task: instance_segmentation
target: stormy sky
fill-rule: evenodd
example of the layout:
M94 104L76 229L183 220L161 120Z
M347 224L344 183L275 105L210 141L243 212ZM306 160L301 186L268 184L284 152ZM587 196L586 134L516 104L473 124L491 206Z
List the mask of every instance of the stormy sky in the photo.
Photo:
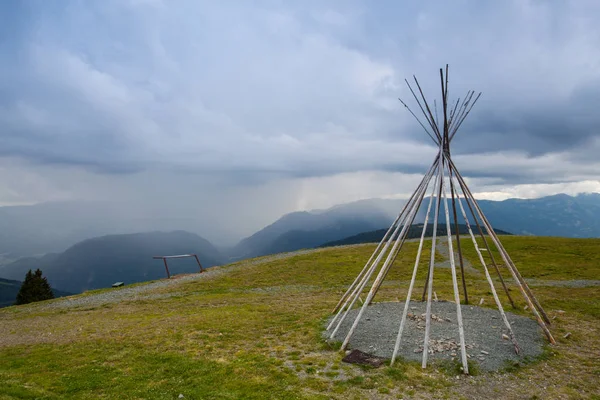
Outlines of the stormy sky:
M153 212L219 216L218 221L233 232L246 235L290 211L327 207L344 202L373 197L405 197L413 191L437 149L396 98L411 99L403 80L417 74L429 99L439 98L439 67L450 63L450 97L454 99L471 89L484 93L452 143L455 161L479 198L536 197L550 194L600 191L600 4L596 1L377 1L222 1L172 0L0 1L0 205L29 204L48 201L85 199L120 201Z

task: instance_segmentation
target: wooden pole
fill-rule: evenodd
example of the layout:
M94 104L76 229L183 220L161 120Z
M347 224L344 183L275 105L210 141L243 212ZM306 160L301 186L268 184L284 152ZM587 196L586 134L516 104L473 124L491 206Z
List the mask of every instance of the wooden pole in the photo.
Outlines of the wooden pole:
M445 85L444 82L444 74L442 69L440 69L440 76L442 92L443 109L444 119L444 127L443 131L444 135L444 157L449 158L450 156L449 124L447 112L448 104L447 98L448 92L448 65L446 65ZM454 196L454 192L452 182L452 174L451 169L448 164L448 174L450 182L455 230L461 275L465 304L468 304L468 296L464 272L464 266L461 248L460 237L455 203ZM446 220L447 224L450 224L449 219ZM451 226L447 225L447 230L449 230ZM453 260L453 254L451 254L452 258Z
M464 301L467 306L469 303L464 270L464 262L462 253L460 237L456 206L455 201L455 195L454 186L452 180L452 171L449 167L449 175L451 194L453 215L454 219L455 233L457 244L457 248L459 259L461 278L463 289Z
M476 225L478 229L478 232L482 240L488 254L505 292L513 309L517 307L516 306L510 294L507 286L503 278L498 265L492 252L489 244L486 238L483 230L479 223L478 219L475 214L470 202L467 197L463 191L463 196L465 197L465 201L470 211Z
M156 256L151 257L154 259L162 259L167 273L167 277L170 278L170 272L168 268L167 258L168 259L173 259L184 258L193 257L195 258L200 269L201 274L204 270L197 255L198 254L182 254L180 255Z
M443 137L441 132L440 134L439 128L435 125L435 121L433 115L426 99L418 81L416 77L417 76L413 76L414 79L422 98L430 119L432 123L435 127L435 131L437 135L440 140L440 142L443 142Z
M445 90L443 91L445 102L446 100L446 107L445 107L447 110L448 89L449 69L449 66L450 65L446 64L445 73Z
M442 94L442 100L444 120L443 129L443 149L445 153L449 152L448 131L447 106L447 97L446 99L447 91L447 86L444 85L444 78L443 71L440 67L440 75Z
M166 270L168 280L170 277L170 273L168 268L167 259L165 258L163 258L164 265Z
M373 285L374 290L374 294L369 304L371 304L381 285L387 276L396 259L397 256L400 252L405 242L409 232L411 228L415 218L421 205L428 186L424 187L417 201L415 210L410 217L409 216L410 220L407 219L405 228L398 237L397 241L400 244L396 246L390 252L386 261L387 267L383 274L382 279L378 283Z
M390 244L397 234L402 224L398 223L392 235L392 240L389 240L378 254L375 260L371 264L369 268L363 277L353 290L351 294L347 298L342 306L329 324L326 330L330 330L333 325L336 324L334 329L329 338L333 339L349 312L359 298L361 293L377 267L381 259L386 252Z
M378 274L361 308L343 342L341 347L342 351L346 348L361 318L375 293L375 291L390 265L391 260L396 247L399 246L401 238L409 228L409 224L404 224L401 232L393 247ZM409 212L408 217L409 219L414 217L419 208L420 202L427 187L423 187L422 193L419 193L419 200L414 201Z
M471 104L468 110L464 115L458 122L451 132L449 139L451 141L458 130L470 112L473 107L480 97L482 93L480 92L475 99Z
M549 318L541 305L516 267L510 256L501 243L496 233L494 231L493 235L493 239L495 239L495 243L502 257L509 267L509 269L517 278L523 286L525 290L528 294L535 306L537 310L541 315L543 319L547 325L551 325L551 322ZM485 223L491 227L491 225L486 219Z
M425 131L427 134L433 141L436 145L439 145L438 141L434 138L421 121L414 113L402 99L398 98L398 99L413 116Z
M355 279L341 298L334 309L333 309L332 313L336 313L339 309L348 296L353 290L360 281L364 274L367 270L376 254L377 254L385 242L387 241L390 234L393 230L397 224L398 220L402 214L400 214L393 223L388 230L378 245L359 274ZM330 322L333 323L335 318Z
M437 103L435 99L434 98L434 102L435 118L436 118L435 121L436 125L440 126L439 125L439 120L438 116Z
M438 129L437 128L433 122L429 117L425 111L418 98L414 91L409 82L405 78L405 81L408 87L420 108L423 114L430 125L437 139L436 141L438 144L441 143L442 139Z
M431 320L431 306L433 283L433 277L435 258L435 251L437 232L437 227L440 205L440 200L443 175L443 167L442 169L443 159L439 162L439 172L438 195L436 199L436 207L433 230L431 253L427 286L427 293L426 320L426 324L423 349L422 364L422 368L426 368L427 364L428 350L429 339ZM443 151L440 147L440 153Z
M402 210L390 227L365 265L357 277L344 294L334 309L332 313L336 313L349 294L351 293L354 288L360 281L360 279L368 269L368 267L372 261L372 260L386 241L388 240L390 234L398 223L399 223L406 210L408 206L412 201L412 200L424 183L433 172L436 164L435 160L428 171L423 178L416 190L405 204ZM332 321L332 324L335 319L335 317Z
M330 339L334 338L341 325L354 305L379 264L382 258L386 253L391 243L396 240L399 230L403 226L402 222L406 221L406 214L403 221L399 221L392 235L378 255L361 281L356 287L346 301L330 325L329 330L333 326L333 322L341 315L334 330L330 335Z
M456 121L459 121L463 117L472 96L472 91L468 90L466 95L463 100L458 110L458 113L454 115L453 120L452 118L452 123L449 128L451 133L456 125Z
M535 305L538 311L542 316L546 324L550 325L550 320L541 305L536 298L526 282L521 275L508 253L504 248L500 241L498 236L493 229L491 225L481 210L470 190L465 184L466 189L487 231L489 236L491 237L507 266L512 275L516 276L519 283L524 289ZM458 175L464 184L464 181L462 177L455 167L454 168Z
M351 299L359 296L367 282L372 274L372 270L374 270L378 264L381 257L381 255L377 257L376 261L371 263L369 267L369 261L362 270L367 271L359 281L358 276L355 280L357 283L352 290L349 296L345 295L346 299L341 307L335 307L338 311L326 329L329 330L343 313L342 319L338 323L337 327L330 337L333 338L339 327L347 314L352 307L356 300L356 299L352 302ZM406 219L405 211L411 203L417 193L423 186L426 181L428 186L428 184L439 159L437 156L432 165L418 187L404 207L403 211L399 215L395 223L395 228L389 240L386 243L385 238L380 243L380 245L385 242L384 248L380 250L380 246L375 250L370 259L371 261L378 251L385 253L390 244L394 239L398 231ZM390 230L394 227L393 223ZM350 302L353 303L348 306Z
M483 214L480 208L466 184L464 180L454 165L453 167L464 194L472 201L479 216L488 232L488 234L496 246L521 292L528 305L532 310L540 326L551 343L555 345L555 341L543 320L539 312L526 291L522 281L522 277L519 279L518 271L509 258L507 253L502 246L495 232Z
M472 230L465 211L462 205L460 198L458 198L457 201L464 219L476 252L483 267L485 272L486 278L490 286L493 296L502 318L505 325L509 332L509 336L514 346L515 351L518 355L520 352L519 346L517 341L512 330L512 328L506 316L502 305L498 296L484 259Z
M385 279L396 259L396 258L404 244L413 222L419 209L426 191L428 184L429 186L429 180L426 187L424 187L419 201L419 205L411 220L408 223L408 229L404 232L406 233L402 236L402 240L399 247L393 252L393 256L390 263L390 267L386 271L383 278L375 288L375 294L371 300L371 304L381 285ZM432 173L433 175L433 170Z
M460 101L460 97L459 97L456 102L454 107L450 114L449 122L449 126L451 126L455 116L456 112L458 106Z
M197 255L195 253L194 256L199 266L201 274L204 270L204 269L201 264Z
M438 176L436 175L433 188L429 200L423 228L420 240L416 259L406 299L400 324L390 365L393 365L397 356L400 346L402 336L410 302L420 260L427 226L429 218L434 195L437 187Z
M498 265L488 243L483 230L473 209L467 197L463 192L463 196L465 197L465 201L469 209L477 228L479 235L483 242L488 255L496 272L509 301L511 304L512 308L517 308L511 296L504 280L502 276ZM452 185L454 183L451 181Z
M400 243L397 247L390 252L391 260L382 278L374 287L374 294L369 304L371 304L380 287L387 276L387 275L397 256L401 250L404 244L409 232L413 222L419 209L426 191L428 185L423 188L420 196L415 210L410 220L406 222L407 227L399 237Z
M431 273L430 269L428 269L425 281L421 298L421 300L423 303L426 299L428 287L428 283L430 278L430 273ZM432 236L433 234L433 227L432 229Z
M459 339L463 369L463 374L469 374L468 367L466 348L465 344L464 331L460 299L456 273L456 269L454 256L451 229L450 228L450 220L445 187L445 183L442 179L442 191L446 223L447 238L449 251L451 270L454 298L456 305L457 320L459 333Z

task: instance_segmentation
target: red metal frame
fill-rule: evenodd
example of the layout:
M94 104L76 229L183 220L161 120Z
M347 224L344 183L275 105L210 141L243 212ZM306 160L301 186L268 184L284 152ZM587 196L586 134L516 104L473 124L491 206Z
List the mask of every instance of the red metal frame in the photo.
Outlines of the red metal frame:
M177 258L194 257L196 260L198 264L200 269L200 273L204 272L204 269L201 264L197 255L195 254L186 254L182 255L162 256L154 256L153 259L161 259L163 260L167 275L168 280L170 277L170 272L168 266L167 259L172 258Z

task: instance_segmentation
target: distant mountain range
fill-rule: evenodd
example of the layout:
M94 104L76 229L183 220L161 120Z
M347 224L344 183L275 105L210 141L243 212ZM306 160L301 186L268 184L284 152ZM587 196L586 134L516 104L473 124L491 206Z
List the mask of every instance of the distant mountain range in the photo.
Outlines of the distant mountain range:
M330 242L352 240L347 238L358 234L373 235L372 231L388 228L405 203L405 200L395 200L373 199L340 205L328 209L286 214L275 222L242 241L229 252L233 258L244 258L314 247ZM510 199L502 201L479 200L478 203L494 228L502 231L520 235L556 236L580 238L591 237L600 237L600 194L592 193L573 196L562 194L534 199ZM424 222L425 201L414 223ZM465 222L459 215L459 223Z
M543 236L554 236L578 238L585 238L600 237L600 193L589 193L572 196L561 194L534 199L509 199L501 201L478 200L479 204L494 227L509 231L513 234Z
M369 243L377 243L381 241L388 230L388 228L365 232L339 240L325 243L317 247L325 247ZM423 223L411 225L408 231L407 239L420 238L423 230ZM447 233L446 224L438 224L436 231L438 236L442 236L446 237ZM469 234L468 227L464 224L459 224L459 228L458 230L461 235ZM433 234L433 225L431 223L427 225L425 236L430 238ZM497 234L506 235L511 233L497 229L493 229ZM454 225L451 223L451 230L452 234L455 234ZM477 231L473 232L477 235Z
M12 280L4 279L0 278L0 308L9 306L13 305L16 299L18 293L20 289L22 282L16 280ZM64 292L59 290L53 289L53 293L56 298L70 295L73 293Z
M304 248L316 247L328 241L336 240L362 232L374 230L390 224L395 219L393 208L398 204L403 204L403 200L390 200L374 199L339 205L326 210L320 210L297 212L286 214L275 222L243 240L229 252L233 258L247 258L282 252L292 251Z
M154 225L161 220L160 216L140 220L131 215L121 216L102 203L95 206L90 203L61 203L22 207L0 207L0 277L12 280L22 280L29 269L41 268L53 287L75 293L90 289L106 287L117 281L128 283L161 278L165 273L160 261L152 260L151 256L196 252L205 266L217 265L233 260L335 244L361 243L367 241L378 241L405 204L405 200L371 199L340 205L324 210L303 211L288 214L243 240L224 254L197 234L184 231L114 234L97 237L97 232L121 230L128 232L138 226ZM600 193L571 196L562 194L535 199L511 199L503 201L482 200L478 202L495 229L520 235L576 237L600 237ZM193 260L181 259L173 263L173 273L197 271L197 266ZM423 223L425 204L413 223ZM178 226L174 219L168 219L168 225ZM195 225L192 219L181 225ZM57 253L56 248L67 249Z
M221 229L219 224L214 222L219 216L212 216L211 220L182 210L164 209L149 210L141 206L138 207L107 202L77 201L64 201L22 206L8 206L0 207L0 264L5 264L20 257L39 255L51 252L62 252L71 246L83 240L105 235L158 231L171 231L182 230L217 239L231 236Z
M74 293L92 289L108 287L119 280L127 284L166 277L162 261L151 258L157 255L172 255L194 253L198 255L203 266L209 267L223 263L224 258L214 246L198 235L183 231L115 235L109 235L86 240L76 244L62 253L56 254L48 254L42 257L28 257L0 267L0 277L11 279L23 279L29 269L41 268L52 287ZM198 266L195 260L191 258L173 260L169 263L172 274L198 271Z

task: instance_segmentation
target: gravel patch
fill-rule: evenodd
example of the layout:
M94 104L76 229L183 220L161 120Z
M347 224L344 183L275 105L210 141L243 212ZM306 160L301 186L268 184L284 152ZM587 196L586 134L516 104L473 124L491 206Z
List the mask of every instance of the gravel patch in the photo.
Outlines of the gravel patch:
M179 294L175 292L167 293L147 293L154 290L174 285L183 282L198 280L204 278L209 272L179 276L174 279L166 279L153 282L143 285L128 287L115 288L101 293L70 296L45 304L39 304L35 311L40 311L81 307L96 307L101 305L124 301L128 301L156 299L172 297Z
M541 354L544 342L541 329L534 320L510 313L506 313L522 353L517 355L511 342L502 336L508 332L498 311L474 306L461 305L465 335L465 342L469 359L479 364L480 368L487 371L496 371L509 365ZM349 349L357 349L375 356L390 359L392 354L404 305L404 302L385 302L373 304L367 308L349 343ZM441 301L432 303L432 316L428 359L432 361L454 360L460 363L460 353L455 303ZM409 313L403 334L399 355L406 360L421 361L425 328L425 317L426 303L413 301L410 305ZM348 315L335 336L336 340L343 341L359 309L353 309Z

